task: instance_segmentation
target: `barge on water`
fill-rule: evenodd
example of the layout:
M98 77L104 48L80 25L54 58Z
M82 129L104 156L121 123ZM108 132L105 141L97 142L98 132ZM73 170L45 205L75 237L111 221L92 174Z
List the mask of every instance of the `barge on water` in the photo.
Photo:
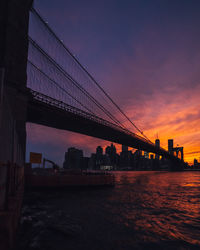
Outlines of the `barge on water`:
M112 173L105 171L80 170L67 170L61 169L63 170L50 169L34 168L28 167L25 172L25 186L28 188L54 188L87 187L113 187L115 184L115 177Z

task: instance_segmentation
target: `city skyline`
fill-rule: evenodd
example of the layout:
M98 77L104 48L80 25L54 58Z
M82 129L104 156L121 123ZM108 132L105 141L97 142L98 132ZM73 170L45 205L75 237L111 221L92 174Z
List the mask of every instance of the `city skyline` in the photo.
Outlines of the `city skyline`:
M144 1L127 1L125 5L120 1L98 1L85 1L83 5L80 1L66 3L60 0L60 6L54 1L36 1L35 6L55 30L60 37L89 71L93 75L133 121L141 128L150 139L154 141L157 133L161 141L161 146L167 149L167 138L174 138L175 145L178 144L184 146L185 160L192 164L194 158L199 158L200 150L199 142L200 138L199 128L200 116L200 109L199 98L200 90L198 65L200 54L200 33L199 29L200 19L197 8L200 4L195 1L182 1L180 6L179 1L167 2L152 1L148 3ZM41 151L51 155L58 160L68 146L72 145L83 148L89 154L96 145L106 145L108 142L68 132L61 131L32 124L27 125L28 142L27 146L29 151Z
M83 149L84 148L76 147L73 145L69 146L68 148L64 150L64 157L60 158L59 164L64 167L63 158L65 163L68 151L73 152L78 152L79 157L81 156L84 160L79 162L80 166L84 165L87 170L86 165L87 165L85 159L90 159L94 157L92 156L99 154L99 152L102 156L105 155L110 155L110 150L114 152L114 154L120 157L122 152L127 152L131 155L138 155L138 152L142 159L152 159L161 161L163 163L160 165L167 165L169 168L169 163L167 159L166 158L151 152L149 152L142 150L132 148L125 145L123 145L111 142L108 142L108 144L103 143L103 146L99 145L92 149L90 153L90 154L85 153ZM185 166L186 167L198 165L199 167L200 161L200 157L198 158L194 158L192 162L189 165L184 159L184 147L180 146L179 144L175 145L173 139L168 139L168 148L167 150L169 153L174 155L186 163ZM155 141L155 145L156 147L160 147L160 139L157 138ZM41 152L40 153L42 158L46 159L46 155ZM29 156L27 153L27 162L29 162L30 157L30 153ZM73 163L70 168L74 168ZM108 165L112 165L113 164L107 163ZM121 166L125 166L123 163ZM37 153L36 151L32 154ZM53 159L51 158L50 162ZM118 162L117 166L120 163Z
M112 142L104 148L98 145L93 151L89 157L85 155L83 149L73 147L69 147L65 153L64 157L63 168L68 169L79 169L102 170L163 170L170 169L170 161L164 157L155 154L140 150L131 150L131 148L125 145L121 145L121 149L116 150L116 145ZM175 155L184 162L184 148L174 146L173 139L168 139L168 153ZM185 169L190 169L190 166L194 168L199 169L200 163L197 159L194 159L192 165L184 164ZM155 143L156 147L160 147L160 140L156 139Z

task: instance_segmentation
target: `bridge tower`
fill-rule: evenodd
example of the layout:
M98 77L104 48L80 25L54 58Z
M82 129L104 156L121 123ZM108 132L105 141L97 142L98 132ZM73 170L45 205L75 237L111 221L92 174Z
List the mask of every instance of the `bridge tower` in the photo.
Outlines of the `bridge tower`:
M25 159L26 131L26 112L27 102L26 97L20 89L25 89L26 85L26 71L28 48L28 34L29 12L32 2L32 0L1 0L0 3L0 143L0 162L5 162L9 161L23 164Z

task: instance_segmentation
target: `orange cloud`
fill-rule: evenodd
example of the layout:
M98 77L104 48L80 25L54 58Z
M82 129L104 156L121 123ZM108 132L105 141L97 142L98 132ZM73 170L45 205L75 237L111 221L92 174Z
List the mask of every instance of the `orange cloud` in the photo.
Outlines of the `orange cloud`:
M150 139L154 141L157 133L161 141L161 146L167 149L167 140L173 138L176 146L176 143L184 147L185 156L185 160L191 163L194 157L200 157L200 152L199 154L200 146L200 104L199 102L200 86L198 86L192 89L183 90L178 92L177 89L164 92L154 91L153 95L148 99L143 101L141 108L141 114L139 113L135 116L131 116L135 123L142 127L146 134ZM127 108L127 113L130 117L138 107L134 105L129 104Z

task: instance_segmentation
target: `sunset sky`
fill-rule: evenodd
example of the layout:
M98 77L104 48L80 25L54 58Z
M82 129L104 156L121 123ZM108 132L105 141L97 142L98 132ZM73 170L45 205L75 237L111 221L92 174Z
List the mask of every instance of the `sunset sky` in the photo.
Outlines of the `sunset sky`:
M161 142L161 146L167 149L167 140L173 138L175 146L179 145L184 147L185 161L191 163L195 157L200 161L200 13L200 1L196 0L87 0L41 0L35 0L35 7L66 45L115 101L145 134L154 141L158 135ZM97 145L107 146L109 142L73 133L27 123L27 151L42 152L44 156L62 165L64 154L68 147L73 146L84 150L84 154L88 156L95 151Z

